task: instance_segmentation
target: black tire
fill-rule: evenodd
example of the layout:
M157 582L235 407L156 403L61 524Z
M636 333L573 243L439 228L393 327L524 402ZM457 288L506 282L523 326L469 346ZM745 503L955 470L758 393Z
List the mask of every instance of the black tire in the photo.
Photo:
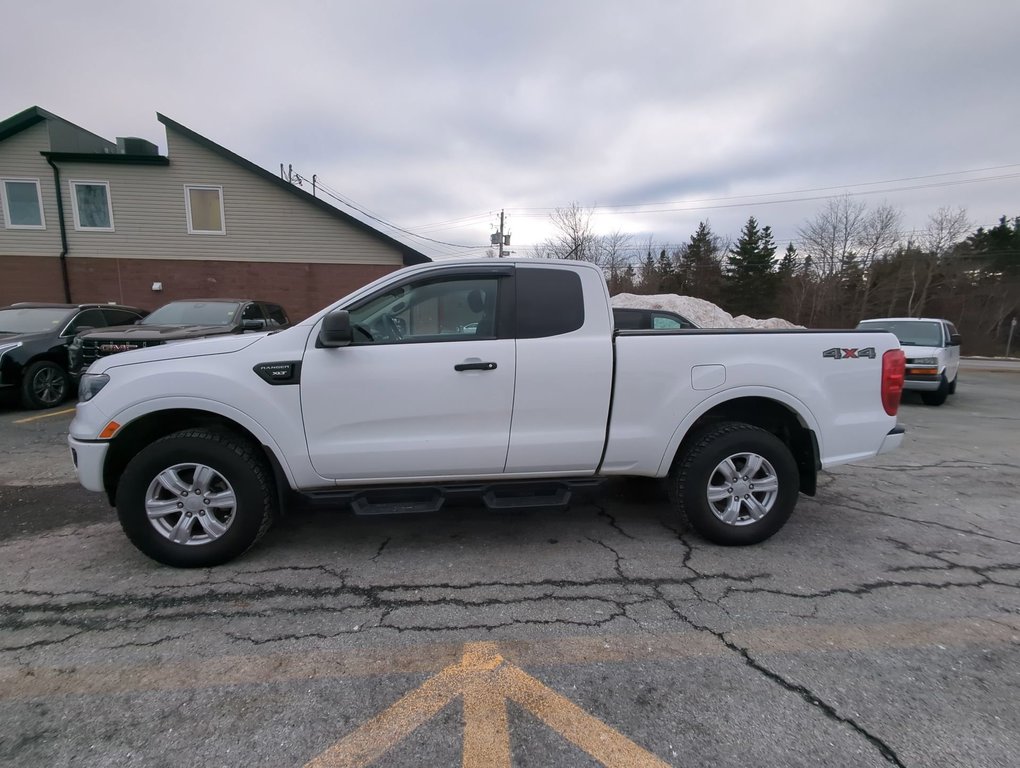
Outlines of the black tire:
M277 513L277 496L272 472L259 448L233 434L203 429L189 429L169 435L145 447L129 462L118 483L115 497L119 520L126 535L139 550L160 563L183 568L215 566L236 558L253 546L269 529ZM180 513L171 512L151 522L146 507L146 501L164 471L194 464L209 467L234 500L228 523L222 523L227 516L220 509L218 521L226 529L215 538L208 532L206 510L212 515L216 505L195 512L186 526L198 543L186 544L171 540L159 527L185 523ZM185 482L183 496L188 496L190 482L199 483L195 472L189 482L186 468L177 475ZM176 504L195 503L203 495L216 495L212 488ZM168 505L176 500L171 492Z
M695 436L672 470L669 485L672 499L682 518L686 517L692 528L703 537L717 544L732 546L750 545L766 540L782 528L795 507L799 492L800 479L797 464L790 450L779 438L763 429L740 422L726 422L710 426ZM724 522L718 510L708 499L710 483L721 478L716 472L724 460L741 454L753 454L763 459L759 488L767 477L769 486L775 478L776 489L773 496L768 492L749 490L747 496L770 505L760 519L755 519L749 512L742 514L747 502L740 502L741 496L736 496L737 506L742 512L735 522ZM754 473L749 486L740 487L753 488ZM738 487L731 484L730 491Z
M956 393L958 377L958 373L957 375L949 385L948 390L948 395L953 395Z
M61 366L54 362L46 360L41 360L30 364L23 373L21 385L21 399L23 407L30 409L39 409L55 407L66 401L70 387L68 374Z
M950 385L946 378L945 373L941 376L938 389L934 391L923 391L920 393L923 403L930 406L942 406L950 393Z

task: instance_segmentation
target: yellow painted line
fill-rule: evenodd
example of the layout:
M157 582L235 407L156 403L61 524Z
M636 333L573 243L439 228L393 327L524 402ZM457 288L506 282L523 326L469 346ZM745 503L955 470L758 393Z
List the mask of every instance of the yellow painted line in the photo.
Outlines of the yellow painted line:
M464 691L466 681L502 662L500 657L477 651L466 645L461 662L449 666L306 764L305 768L359 768L370 765L420 726L434 717Z
M464 699L464 731L462 768L511 768L511 753L505 700L509 698L531 711L551 728L609 768L669 768L669 765L523 671L504 662L493 643L467 643L460 663L449 666L306 764L304 768L366 768L461 695Z
M463 693L464 721L462 768L511 768L511 758L508 721L505 697L485 685L475 685Z
M17 424L22 424L32 422L39 420L72 413L77 409L74 407L73 407L56 411L52 411L37 415L16 420L12 423Z
M434 674L462 659L462 644L436 643L397 650L386 647L282 654L221 656L195 662L181 659L142 665L90 664L73 667L0 666L0 701L73 695L105 695L144 692L199 690L228 686L285 684L293 681L361 679L394 675ZM1020 642L1020 617L1004 615L997 621L982 618L844 625L782 626L733 631L728 637L753 653L801 653L845 651L873 651L938 647L961 648L991 644L1006 644ZM588 666L601 663L666 662L680 659L723 656L730 652L715 637L701 632L689 632L503 641L494 646L502 657L516 664L531 667Z
M670 768L668 764L619 733L572 702L516 667L508 666L501 670L499 685L502 693L533 713L551 728L608 768Z

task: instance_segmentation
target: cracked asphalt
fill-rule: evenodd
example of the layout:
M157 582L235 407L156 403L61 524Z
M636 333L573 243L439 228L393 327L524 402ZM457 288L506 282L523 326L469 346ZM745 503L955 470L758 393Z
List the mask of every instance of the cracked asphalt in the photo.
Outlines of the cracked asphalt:
M494 642L500 656L669 766L1015 766L1020 752L1020 439L1020 374L969 370L945 406L930 409L909 393L900 411L908 439L898 452L823 474L816 498L803 497L785 530L761 546L731 550L711 545L684 530L655 482L619 482L567 511L488 512L464 505L427 516L358 518L333 510L302 510L291 515L245 557L214 570L178 571L156 565L131 548L103 499L75 486L62 440L70 415L14 424L27 414L0 407L0 766L303 766L460 658L465 643ZM441 766L462 764L464 709L458 699L404 737L394 737L373 766ZM506 709L513 766L581 766L603 764L527 706L511 702Z

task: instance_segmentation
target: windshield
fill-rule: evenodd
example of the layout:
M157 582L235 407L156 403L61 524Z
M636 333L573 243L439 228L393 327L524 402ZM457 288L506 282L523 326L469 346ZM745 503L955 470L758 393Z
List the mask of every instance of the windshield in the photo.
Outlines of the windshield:
M943 338L940 324L935 322L919 321L870 321L860 323L858 328L869 330L886 330L896 335L901 345L906 346L922 346L939 347L943 346Z
M224 326L232 324L239 306L238 302L198 302L180 301L167 304L153 312L141 321L140 325L219 325Z
M38 308L13 308L0 310L0 333L34 333L60 330L72 312L66 308Z

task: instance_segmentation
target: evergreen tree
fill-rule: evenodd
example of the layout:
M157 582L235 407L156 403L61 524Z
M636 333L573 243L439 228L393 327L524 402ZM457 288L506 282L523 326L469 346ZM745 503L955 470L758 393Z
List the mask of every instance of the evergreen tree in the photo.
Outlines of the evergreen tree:
M720 253L722 249L718 238L712 233L708 222L701 221L695 233L690 238L690 242L683 245L679 253L677 273L677 289L680 293L697 297L717 303L721 299L722 270L720 262Z
M728 305L727 309L733 314L746 314L755 317L767 317L774 314L777 289L776 269L773 260L776 248L769 225L760 230L756 220L753 216L748 219L735 246L730 249L726 272L725 293Z
M638 288L640 293L645 294L657 293L659 280L656 261L649 251L640 267L640 274Z
M790 241L778 267L777 274L780 286L784 284L795 274L797 265L797 251L793 243Z
M632 263L628 262L622 274L620 285L620 292L634 292L636 287L636 281L637 279L636 272Z
M656 293L673 293L676 289L675 268L665 249L661 249L656 267L658 278L658 287Z

